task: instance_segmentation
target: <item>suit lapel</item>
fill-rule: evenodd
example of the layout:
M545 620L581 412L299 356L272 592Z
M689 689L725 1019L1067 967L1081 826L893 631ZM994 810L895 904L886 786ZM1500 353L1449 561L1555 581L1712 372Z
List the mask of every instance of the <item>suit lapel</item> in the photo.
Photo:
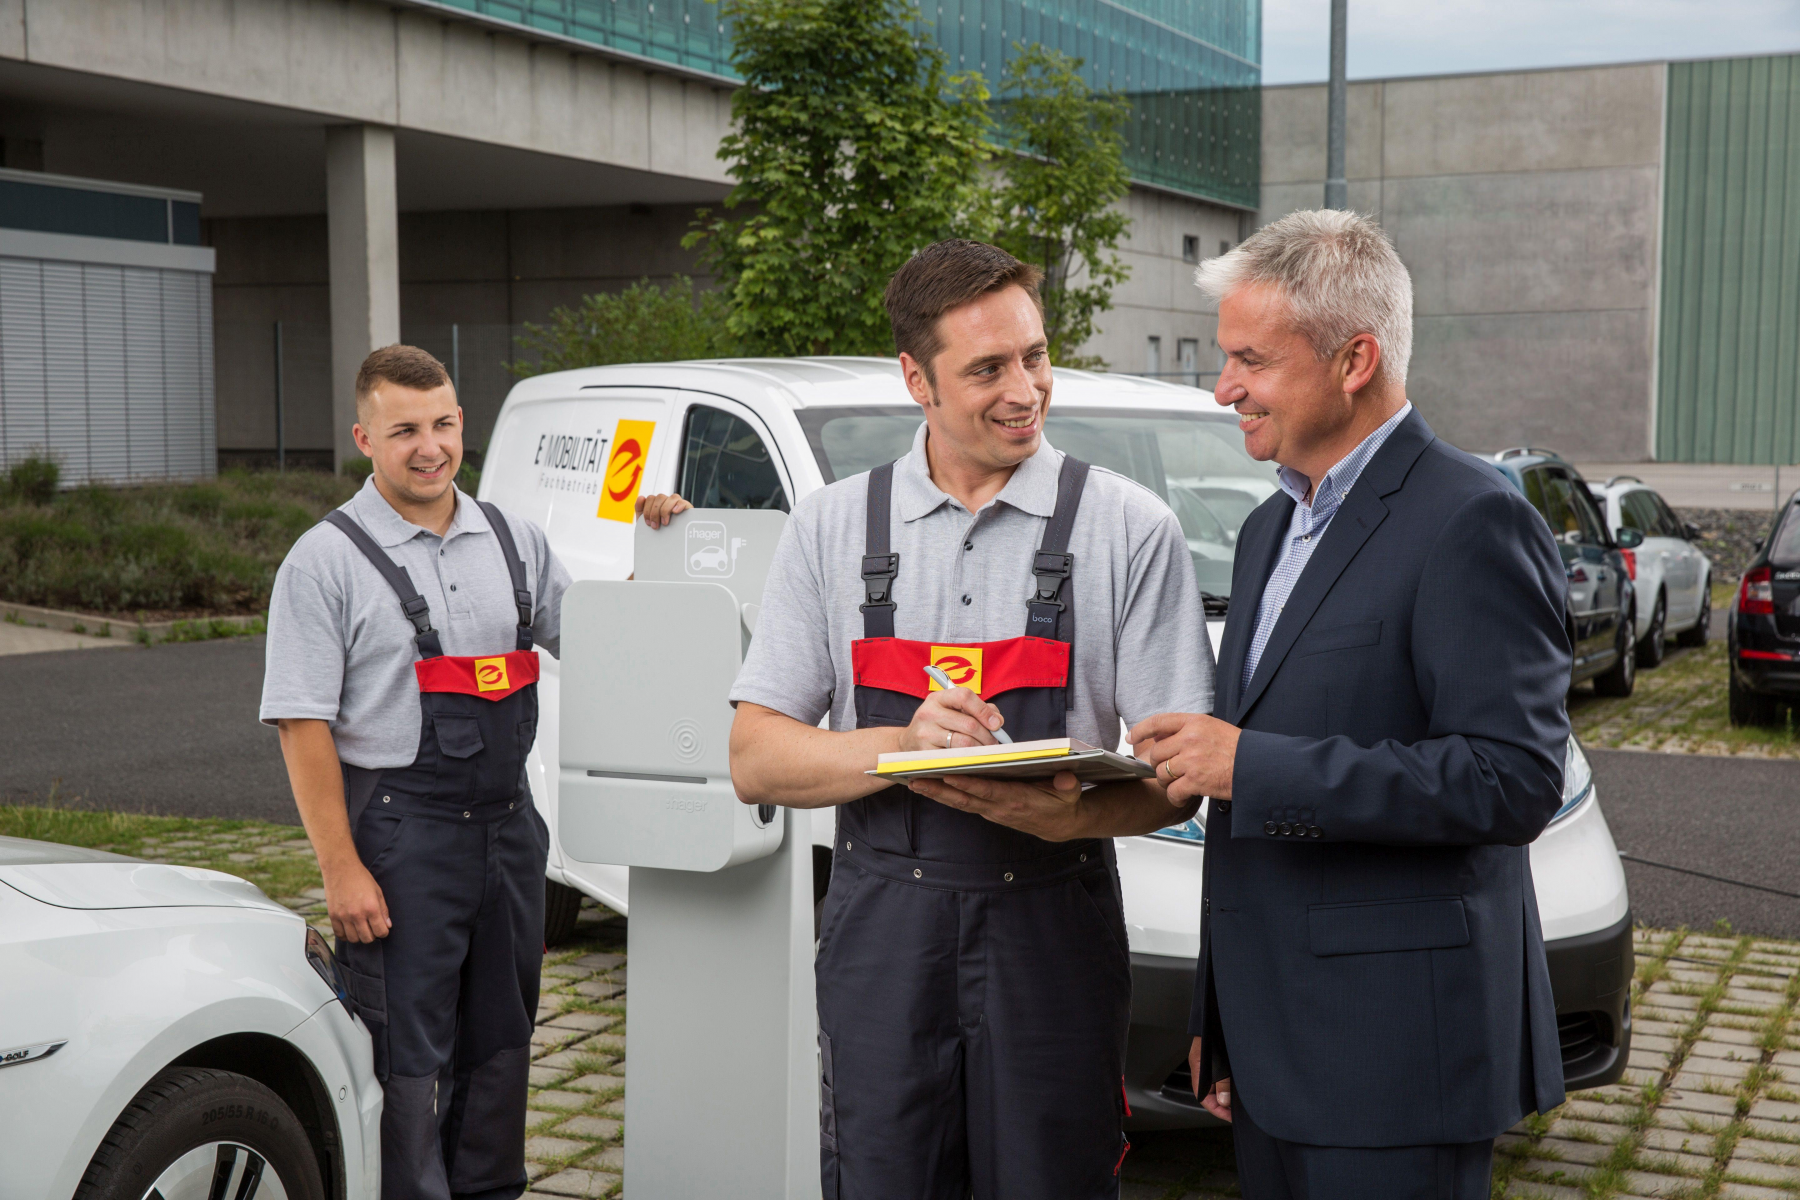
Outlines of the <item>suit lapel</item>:
M1243 665L1254 633L1261 596L1278 559L1284 535L1290 523L1295 501L1279 490L1247 519L1235 551L1233 595L1221 641L1215 692L1215 715L1223 717L1234 711L1242 688Z
M1257 664L1256 671L1228 719L1240 726L1335 583L1390 511L1382 498L1398 491L1412 465L1435 436L1415 409L1393 432L1367 465L1330 523L1294 587ZM1262 576L1265 582L1273 568L1274 559Z

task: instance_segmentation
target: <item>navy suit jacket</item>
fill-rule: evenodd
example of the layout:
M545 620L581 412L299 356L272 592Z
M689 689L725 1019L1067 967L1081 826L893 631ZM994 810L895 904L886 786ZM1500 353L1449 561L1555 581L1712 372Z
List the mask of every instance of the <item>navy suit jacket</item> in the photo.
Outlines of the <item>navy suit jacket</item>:
M1240 682L1262 592L1280 553L1295 502L1279 491L1248 517L1237 542L1230 610L1221 647L1214 715L1240 727L1231 802L1213 802L1206 828L1202 928L1191 1032L1209 1039L1201 1084L1225 1073L1258 1125L1279 1139L1319 1145L1374 1147L1469 1142L1493 1137L1532 1110L1547 1111L1564 1099L1557 1026L1527 849L1559 809L1568 726L1565 703L1572 659L1564 622L1565 571L1546 523L1494 468L1440 441L1415 410L1370 460L1331 521L1289 598L1247 687Z

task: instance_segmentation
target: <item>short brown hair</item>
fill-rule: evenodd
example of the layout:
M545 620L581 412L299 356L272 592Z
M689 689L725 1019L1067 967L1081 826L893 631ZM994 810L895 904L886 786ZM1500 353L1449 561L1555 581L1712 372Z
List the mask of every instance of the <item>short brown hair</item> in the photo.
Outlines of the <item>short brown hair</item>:
M394 344L374 350L365 358L356 375L355 390L359 419L364 418L367 401L380 384L386 383L414 390L427 391L452 383L449 374L442 362L425 350L404 344Z
M1042 313L1042 303L1037 289L1043 272L997 247L968 239L947 239L921 249L894 273L884 293L884 304L890 320L896 353L907 353L920 363L928 378L935 383L932 362L945 346L938 326L943 314L990 293L1014 286L1023 289Z

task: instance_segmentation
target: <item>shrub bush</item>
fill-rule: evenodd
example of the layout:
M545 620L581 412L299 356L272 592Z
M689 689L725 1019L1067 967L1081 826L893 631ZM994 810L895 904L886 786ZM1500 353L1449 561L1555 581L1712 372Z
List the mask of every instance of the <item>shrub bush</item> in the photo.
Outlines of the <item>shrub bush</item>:
M225 472L215 483L154 485L120 489L84 487L38 499L14 483L15 466L0 504L0 600L111 615L148 611L163 613L244 614L265 612L275 571L295 540L356 490L357 480L315 472L259 473Z
M60 481L60 467L51 459L33 455L14 464L7 472L5 491L8 497L18 499L31 504L48 504L55 498Z

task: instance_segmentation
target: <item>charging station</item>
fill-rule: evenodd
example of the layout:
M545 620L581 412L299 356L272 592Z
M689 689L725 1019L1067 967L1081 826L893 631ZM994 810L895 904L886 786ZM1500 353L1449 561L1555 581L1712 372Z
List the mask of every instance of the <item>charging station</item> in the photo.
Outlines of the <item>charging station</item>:
M816 1200L820 1198L812 862L809 811L741 804L729 778L730 691L754 629L764 581L787 514L752 510L691 510L660 531L636 524L633 580L576 582L563 598L558 835L564 854L576 861L630 866L624 1192L637 1200Z

